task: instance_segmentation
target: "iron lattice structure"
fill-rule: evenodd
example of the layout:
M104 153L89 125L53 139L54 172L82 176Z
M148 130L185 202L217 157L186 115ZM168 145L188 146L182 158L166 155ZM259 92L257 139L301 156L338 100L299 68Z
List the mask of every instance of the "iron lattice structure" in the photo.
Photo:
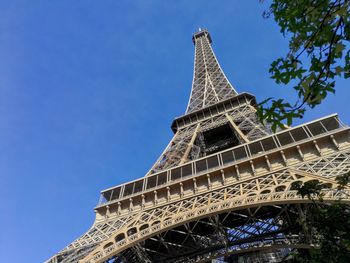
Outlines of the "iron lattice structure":
M223 73L211 47L211 38L207 30L201 30L192 36L195 47L195 67L191 94L186 114L174 120L171 126L175 136L145 177L102 191L99 203L95 208L96 218L92 227L84 234L50 259L47 263L80 262L90 263L102 262L282 262L293 249L307 249L318 244L316 239L309 233L300 232L295 223L313 204L298 195L295 188L298 183L317 180L328 186L323 192L326 203L341 199L344 203L350 201L350 189L337 190L335 176L350 172L350 143L349 128L341 122L336 114L295 127L272 133L268 125L262 125L257 119L255 97L247 93L237 94Z

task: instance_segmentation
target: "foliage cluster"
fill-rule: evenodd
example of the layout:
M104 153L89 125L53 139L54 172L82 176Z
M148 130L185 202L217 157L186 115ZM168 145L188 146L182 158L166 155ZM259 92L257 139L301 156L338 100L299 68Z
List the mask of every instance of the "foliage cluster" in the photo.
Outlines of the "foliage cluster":
M305 216L303 220L299 220L297 223L303 231L316 238L315 242L317 247L314 249L304 251L300 250L296 253L295 253L292 261L297 263L346 263L350 262L350 205L342 202L341 199L337 200L334 204L330 204L323 201L323 190L328 187L328 186L316 180L305 183L305 184L297 186L298 193L303 197L309 198L313 204L308 211L305 211ZM343 192L344 189L349 188L350 177L350 173L337 177L338 187L337 191Z
M295 83L294 88L297 93L298 99L295 103L291 103L283 99L269 98L260 103L258 114L260 119L272 123L272 128L274 131L278 127L284 128L284 121L288 126L292 124L294 118L302 118L307 107L313 108L324 100L329 93L335 93L335 83L337 77L350 78L350 0L272 0L269 9L264 12L263 16L268 17L272 15L279 26L282 34L289 38L289 52L283 57L278 58L271 63L270 70L271 76L277 84L291 84Z

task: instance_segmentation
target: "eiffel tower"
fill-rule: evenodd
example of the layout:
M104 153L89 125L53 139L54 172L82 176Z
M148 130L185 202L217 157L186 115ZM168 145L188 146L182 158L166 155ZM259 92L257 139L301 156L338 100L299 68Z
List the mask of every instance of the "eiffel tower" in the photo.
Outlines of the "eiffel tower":
M328 187L323 190L325 203L341 199L345 202L350 201L350 190L337 191L335 177L350 172L350 140L349 127L343 124L335 114L301 125L273 133L268 124L260 124L256 114L256 98L248 93L237 93L226 77L219 64L211 46L212 40L208 31L199 29L192 37L195 49L194 73L191 94L185 115L175 119L170 126L175 135L146 176L102 191L98 205L94 208L96 217L93 227L46 262L51 263L76 262L82 263L113 262L251 262L283 262L291 251L298 249L308 249L316 245L313 237L295 230L294 222L303 215L311 205L310 200L297 194L296 185L316 179Z

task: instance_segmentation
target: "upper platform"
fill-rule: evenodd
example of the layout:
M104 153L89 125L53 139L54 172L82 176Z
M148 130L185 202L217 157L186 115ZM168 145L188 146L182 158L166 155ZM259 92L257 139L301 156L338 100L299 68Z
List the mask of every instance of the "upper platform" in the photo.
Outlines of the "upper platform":
M210 34L208 30L206 29L199 29L199 31L193 34L192 39L194 44L196 44L196 40L197 38L201 38L203 36L207 37L210 44L212 43L212 39Z

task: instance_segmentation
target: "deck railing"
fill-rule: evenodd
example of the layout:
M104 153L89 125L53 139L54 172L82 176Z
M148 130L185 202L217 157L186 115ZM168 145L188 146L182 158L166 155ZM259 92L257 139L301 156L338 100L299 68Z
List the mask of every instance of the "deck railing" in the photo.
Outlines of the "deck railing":
M335 131L335 130L348 128L338 118L337 114L334 114L315 121L284 130L257 140L228 149L222 151L187 163L164 171L159 172L153 175L145 177L102 191L98 206L104 205L108 203L150 190L157 187L193 176L205 173L209 173L213 169L250 158L259 155L263 155L271 151L275 151L286 146L290 146L301 143L303 141L318 137Z

